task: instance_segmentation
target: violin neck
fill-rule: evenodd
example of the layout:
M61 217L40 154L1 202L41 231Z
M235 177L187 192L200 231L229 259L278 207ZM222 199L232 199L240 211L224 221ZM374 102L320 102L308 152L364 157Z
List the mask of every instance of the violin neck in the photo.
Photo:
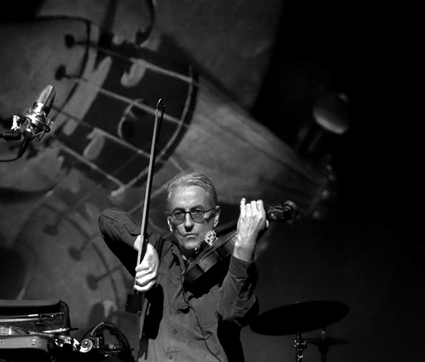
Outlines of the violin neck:
M228 232L236 228L238 220L234 220L230 222L220 226L214 229L215 232L217 236L218 237L223 234Z

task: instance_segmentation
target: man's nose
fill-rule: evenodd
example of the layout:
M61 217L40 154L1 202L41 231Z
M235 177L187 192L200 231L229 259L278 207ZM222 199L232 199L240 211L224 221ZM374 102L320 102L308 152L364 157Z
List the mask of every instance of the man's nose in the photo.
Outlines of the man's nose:
M185 215L184 224L185 228L189 228L193 227L194 223L194 222L190 214L191 213L186 213Z

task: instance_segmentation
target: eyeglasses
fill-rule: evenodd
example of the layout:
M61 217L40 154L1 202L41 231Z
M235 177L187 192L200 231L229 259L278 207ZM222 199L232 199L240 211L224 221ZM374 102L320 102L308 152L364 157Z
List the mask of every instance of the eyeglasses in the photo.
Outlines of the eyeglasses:
M200 208L196 208L189 211L186 211L182 209L178 209L168 214L174 222L179 223L180 223L184 222L186 215L186 214L190 214L192 220L196 222L200 222L204 220L205 218L205 214L210 211L214 209L214 208L209 209L204 211L204 210Z

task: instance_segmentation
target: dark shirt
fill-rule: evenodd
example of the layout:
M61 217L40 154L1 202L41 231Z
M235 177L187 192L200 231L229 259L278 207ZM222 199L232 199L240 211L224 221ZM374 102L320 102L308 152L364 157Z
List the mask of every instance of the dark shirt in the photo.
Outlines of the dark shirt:
M148 240L157 250L160 261L157 283L149 292L145 293L146 315L142 316L143 324L142 338L140 340L138 361L180 361L184 362L197 361L244 361L244 357L240 337L241 328L249 323L250 319L258 313L258 305L254 290L257 277L257 272L253 262L246 262L231 256L228 270L223 280L213 284L206 293L199 293L190 289L184 281L185 262L182 257L178 244L155 234L150 234ZM134 241L140 233L140 226L126 213L117 209L106 209L99 218L99 228L105 241L111 250L121 261L134 277L137 258L137 252L133 247Z

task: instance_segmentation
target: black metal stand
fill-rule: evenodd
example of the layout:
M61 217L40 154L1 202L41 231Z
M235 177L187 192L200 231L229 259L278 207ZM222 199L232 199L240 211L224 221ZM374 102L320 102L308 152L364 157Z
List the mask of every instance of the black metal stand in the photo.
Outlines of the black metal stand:
M301 362L303 358L303 352L307 347L307 343L302 339L301 335L302 334L298 332L296 335L296 339L295 340L294 345L296 352L296 356L295 361L297 362Z

